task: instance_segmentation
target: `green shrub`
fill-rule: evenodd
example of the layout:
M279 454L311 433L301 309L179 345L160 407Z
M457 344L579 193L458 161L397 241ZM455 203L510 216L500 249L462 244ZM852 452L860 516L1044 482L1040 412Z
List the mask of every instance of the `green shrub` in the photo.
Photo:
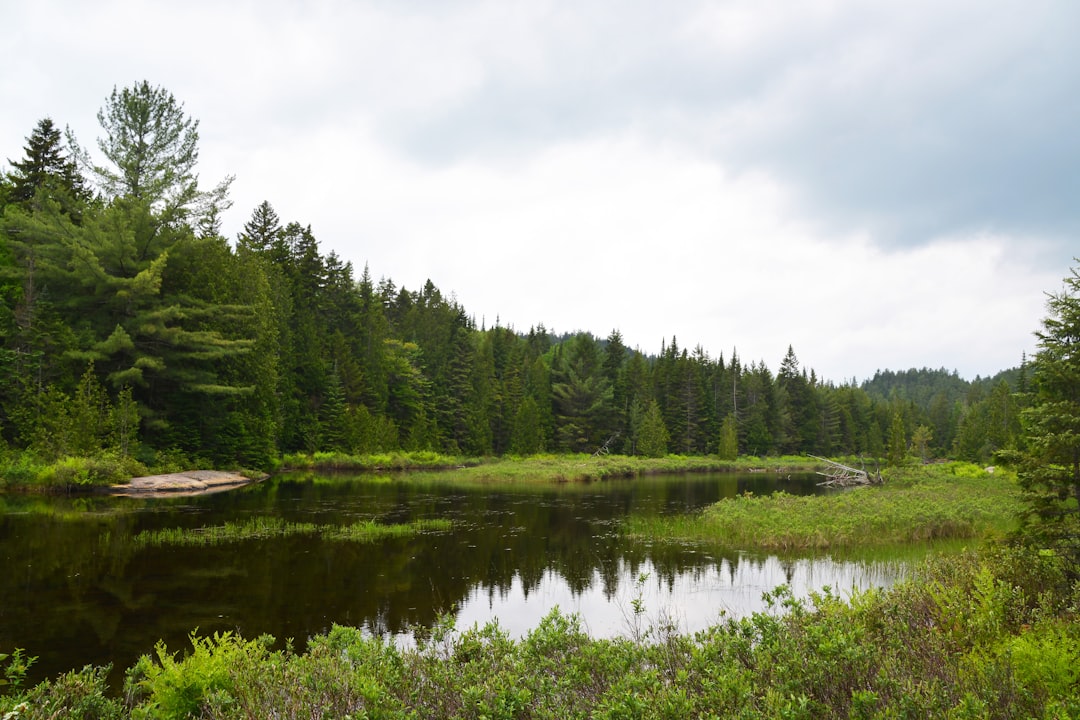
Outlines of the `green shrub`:
M131 457L122 457L113 453L106 452L92 457L78 457L72 456L64 457L49 465L39 469L36 478L37 483L44 486L64 488L73 487L87 487L120 483L148 472L143 464Z
M199 716L203 707L212 699L219 704L228 699L236 689L237 679L232 672L234 667L252 659L262 659L268 654L273 638L263 637L253 641L246 641L231 632L217 633L210 637L199 637L193 632L190 636L192 651L181 660L168 653L163 641L156 644L154 656L145 655L128 671L125 687L129 705L133 706L132 717L159 720L180 720Z
M53 681L44 681L19 698L0 698L0 718L7 720L52 720L60 717L66 720L118 720L123 717L123 708L119 700L109 697L107 681L109 666L95 668L88 666L80 670L64 674Z
M0 687L5 691L17 690L21 685L29 668L36 662L37 658L26 655L24 649L16 648L10 653L0 653L0 663L3 667L3 677L0 677Z

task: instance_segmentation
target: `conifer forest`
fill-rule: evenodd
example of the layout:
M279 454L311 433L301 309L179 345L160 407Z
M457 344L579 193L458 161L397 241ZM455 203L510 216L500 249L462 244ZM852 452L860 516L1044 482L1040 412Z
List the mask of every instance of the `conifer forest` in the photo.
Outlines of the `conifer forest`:
M401 287L374 268L356 267L319 242L313 229L318 218L280 218L269 199L255 207L236 238L222 237L221 216L230 206L228 177L208 189L198 183L198 123L168 91L144 82L112 92L98 114L100 134L91 150L49 117L27 130L26 147L5 149L10 169L0 179L0 437L8 453L27 453L45 463L67 456L107 456L151 465L171 456L216 467L267 467L284 452L337 451L356 454L398 450L425 450L473 456L606 451L636 455L847 455L886 460L907 453L985 462L1016 438L1025 371L1023 365L992 378L965 379L946 369L883 370L865 381L826 381L790 348L784 358L745 358L734 348L715 355L688 338L657 338L659 348L627 348L617 328L605 334L485 324L430 280L418 288Z

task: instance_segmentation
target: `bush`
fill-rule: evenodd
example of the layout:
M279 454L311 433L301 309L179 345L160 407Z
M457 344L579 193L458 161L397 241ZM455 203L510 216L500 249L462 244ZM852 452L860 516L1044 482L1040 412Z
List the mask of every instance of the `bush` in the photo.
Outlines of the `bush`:
M65 457L39 470L36 477L37 484L60 488L75 487L86 487L119 483L147 473L146 467L133 458L119 456L113 453L104 453L91 457Z
M52 681L44 681L19 698L0 698L0 718L15 720L52 720L59 717L68 720L118 720L123 717L123 707L119 701L108 696L107 676L110 668L106 666L96 668L88 666L81 670L69 672Z
M253 641L246 641L231 632L217 633L210 637L199 637L193 632L190 637L192 651L179 662L161 641L156 645L154 657L145 654L128 672L125 684L125 691L129 706L133 707L132 718L179 720L199 716L203 707L213 699L217 704L228 700L235 692L238 679L233 673L234 667L266 658L273 639L265 636Z

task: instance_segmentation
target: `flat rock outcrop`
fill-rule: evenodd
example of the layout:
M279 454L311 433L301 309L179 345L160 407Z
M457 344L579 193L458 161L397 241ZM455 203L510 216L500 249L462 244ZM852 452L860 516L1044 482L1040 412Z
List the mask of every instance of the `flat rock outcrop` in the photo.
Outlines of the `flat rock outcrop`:
M141 496L176 496L202 494L224 491L255 482L262 478L250 478L239 473L209 470L195 470L182 472L134 478L127 483L111 486L108 490L111 494Z

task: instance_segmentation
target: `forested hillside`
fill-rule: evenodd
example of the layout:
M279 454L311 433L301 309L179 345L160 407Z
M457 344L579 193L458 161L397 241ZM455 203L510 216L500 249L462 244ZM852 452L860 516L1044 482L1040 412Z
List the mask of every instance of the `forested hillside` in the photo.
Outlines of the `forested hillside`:
M168 91L142 83L112 93L99 115L101 133L94 156L47 117L30 130L26 146L0 180L0 428L8 453L28 451L42 460L105 454L153 463L164 456L220 466L266 467L283 452L324 450L357 453L403 449L474 455L609 450L632 454L855 454L892 459L949 455L982 462L1016 442L1024 369L993 381L968 382L947 371L882 372L861 386L826 382L789 350L774 373L765 360L718 356L673 337L649 354L625 346L617 329L602 338L583 332L557 338L544 328L479 327L467 310L429 281L413 290L354 266L320 244L308 222L280 219L269 201L255 207L238 238L221 237L220 217L229 207L227 178L209 191L197 187L198 125Z

